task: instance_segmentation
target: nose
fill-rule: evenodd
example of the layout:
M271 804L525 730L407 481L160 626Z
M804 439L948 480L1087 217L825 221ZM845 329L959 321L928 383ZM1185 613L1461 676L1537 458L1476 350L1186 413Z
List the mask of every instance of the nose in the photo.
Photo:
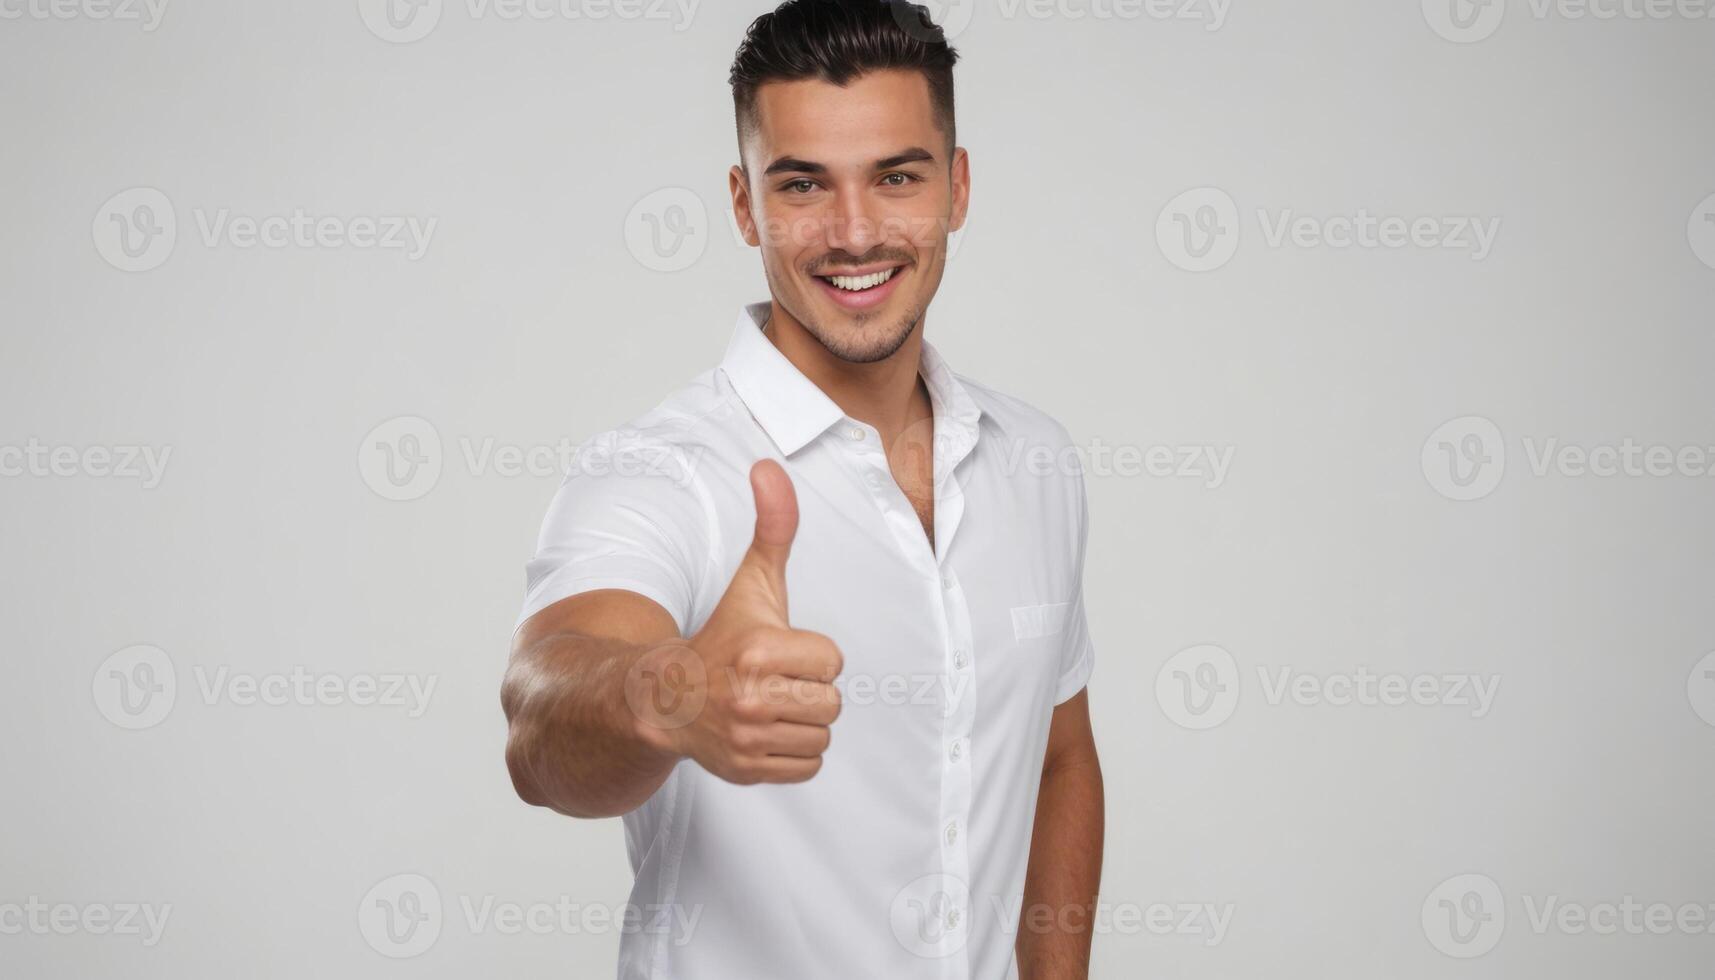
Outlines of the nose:
M829 247L845 251L855 256L860 256L884 240L879 224L872 212L871 203L864 187L845 186L835 194L830 212L825 218L824 238Z

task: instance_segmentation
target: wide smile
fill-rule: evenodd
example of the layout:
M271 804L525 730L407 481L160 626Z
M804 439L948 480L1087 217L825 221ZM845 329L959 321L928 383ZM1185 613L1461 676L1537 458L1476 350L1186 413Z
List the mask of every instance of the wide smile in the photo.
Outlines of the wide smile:
M848 310L859 311L874 307L885 301L906 273L906 266L900 265L871 270L860 270L856 274L818 275L813 277L824 294L837 305Z

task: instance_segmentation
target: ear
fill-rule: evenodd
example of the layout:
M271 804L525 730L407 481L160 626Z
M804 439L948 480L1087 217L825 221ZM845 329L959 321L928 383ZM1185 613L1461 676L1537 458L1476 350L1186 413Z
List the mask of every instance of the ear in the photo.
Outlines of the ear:
M757 230L757 223L751 209L751 200L747 177L742 165L734 165L729 172L729 189L732 200L732 210L736 224L747 244L753 247L759 246L760 240Z
M965 222L969 203L970 189L970 177L968 152L962 147L955 147L951 164L951 180L953 197L950 218L949 232L955 232L961 229Z

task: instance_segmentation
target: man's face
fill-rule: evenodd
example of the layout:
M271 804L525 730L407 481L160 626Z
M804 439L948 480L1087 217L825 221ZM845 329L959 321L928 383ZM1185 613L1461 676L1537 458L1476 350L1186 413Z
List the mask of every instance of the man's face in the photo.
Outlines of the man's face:
M947 236L963 224L968 196L968 166L963 149L949 153L947 136L936 124L926 77L917 71L889 70L868 73L842 87L818 80L771 82L758 87L754 127L744 135L742 168L734 167L730 178L735 214L748 242L760 247L773 298L830 352L844 360L865 363L885 359L903 344L922 317L944 273Z

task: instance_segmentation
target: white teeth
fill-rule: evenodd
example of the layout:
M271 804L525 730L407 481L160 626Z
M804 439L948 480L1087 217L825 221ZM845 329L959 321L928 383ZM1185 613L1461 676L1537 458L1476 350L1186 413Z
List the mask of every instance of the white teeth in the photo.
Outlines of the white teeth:
M888 281L897 269L890 268L877 273L864 276L840 276L826 277L828 281L838 288L851 291L858 291L874 287Z

